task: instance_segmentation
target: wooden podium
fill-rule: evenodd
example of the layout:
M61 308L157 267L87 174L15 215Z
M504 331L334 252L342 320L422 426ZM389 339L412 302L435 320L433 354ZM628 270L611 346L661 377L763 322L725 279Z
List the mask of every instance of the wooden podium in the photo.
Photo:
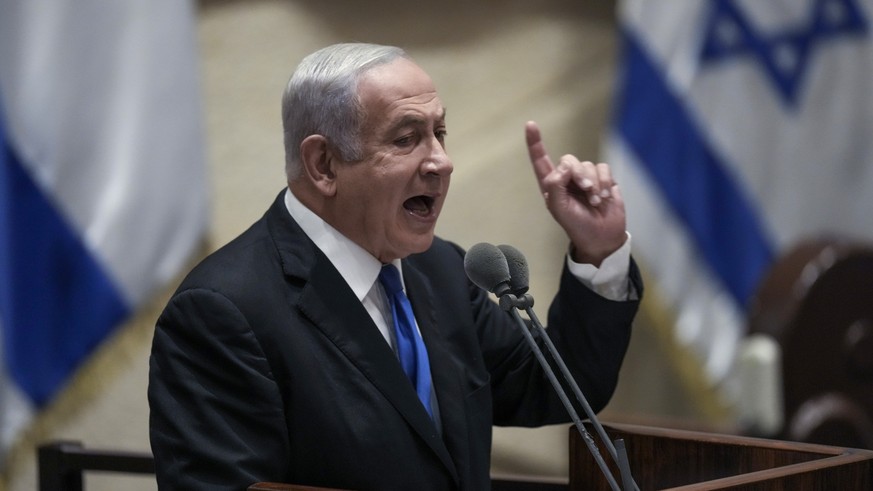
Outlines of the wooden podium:
M641 491L671 489L688 491L693 490L836 490L873 491L873 451L820 445L631 425L608 424L603 427L612 440L619 438L624 439L632 474ZM609 485L576 428L571 427L569 490L610 490ZM601 446L601 454L608 463L612 464L608 452ZM616 466L611 466L617 481L621 483ZM592 437L600 444L596 434L591 430Z
M624 438L632 475L641 491L649 491L670 489L675 491L708 490L813 491L873 491L873 450L867 450L653 427L622 424L608 424L603 426L611 439ZM569 486L530 480L515 482L503 480L494 483L495 489L528 491L566 489L573 491L609 491L610 487L574 425L570 430L570 463ZM322 489L270 483L256 483L248 491L296 491ZM619 482L618 471L593 429L588 429Z

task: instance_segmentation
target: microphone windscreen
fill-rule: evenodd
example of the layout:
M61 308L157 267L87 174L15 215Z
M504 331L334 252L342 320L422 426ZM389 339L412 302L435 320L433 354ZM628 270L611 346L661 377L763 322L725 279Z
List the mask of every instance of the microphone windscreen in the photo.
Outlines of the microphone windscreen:
M464 266L467 276L473 283L487 291L500 295L504 293L510 280L509 268L506 259L500 249L489 243L478 243L471 247L467 252L464 258Z
M501 244L497 246L504 256L508 265L510 277L510 287L513 293L519 296L525 294L529 288L529 269L524 255L516 248L510 245Z

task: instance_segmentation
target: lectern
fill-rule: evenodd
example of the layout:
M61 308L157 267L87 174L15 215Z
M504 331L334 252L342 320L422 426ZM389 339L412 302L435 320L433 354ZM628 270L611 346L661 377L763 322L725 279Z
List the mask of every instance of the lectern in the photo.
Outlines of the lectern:
M677 490L836 490L873 491L873 450L856 449L681 430L609 423L604 427L611 439L624 439L633 476L641 491L672 489ZM570 491L609 490L608 484L576 429L572 427L570 437ZM614 475L619 475L613 466Z
M668 490L681 491L704 490L784 491L820 491L829 490L873 491L873 450L857 449L682 430L623 424L608 424L603 427L611 439L624 439L633 476L641 491ZM609 491L610 487L575 427L570 427L570 469L568 490L573 491ZM249 491L285 491L311 489L271 483L257 483ZM559 487L552 483L544 483L538 488L535 482L525 481L517 489L533 490L553 490ZM601 454L611 464L607 451L601 446ZM500 489L516 489L509 483L503 483ZM613 466L614 475L618 475L617 469Z

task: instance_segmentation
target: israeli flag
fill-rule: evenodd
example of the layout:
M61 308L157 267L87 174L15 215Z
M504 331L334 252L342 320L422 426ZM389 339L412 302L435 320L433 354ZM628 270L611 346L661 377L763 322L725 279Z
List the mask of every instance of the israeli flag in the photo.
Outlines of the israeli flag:
M190 260L206 229L208 217L204 143L193 4L177 0L75 0L0 0L0 333L0 457L35 413L56 395L93 349L122 321Z
M729 378L745 326L745 312L767 268L788 248L804 238L834 235L852 239L873 240L873 43L870 24L873 13L872 0L672 0L668 2L625 0L620 5L620 31L623 48L608 156L626 198L635 253L649 279L663 319L673 327L677 340L695 355L708 380L716 386Z

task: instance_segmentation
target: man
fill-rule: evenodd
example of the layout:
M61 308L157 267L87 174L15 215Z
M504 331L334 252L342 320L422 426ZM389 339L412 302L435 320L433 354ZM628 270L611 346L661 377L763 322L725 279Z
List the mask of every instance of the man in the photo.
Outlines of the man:
M462 249L434 236L434 228L448 190L452 164L445 151L445 110L429 76L398 48L346 43L325 48L304 59L289 82L282 100L288 185L261 220L194 269L175 293L156 325L150 373L151 437L160 489L243 489L253 482L272 481L350 489L399 490L452 489L487 490L492 424L532 426L570 421L513 320L465 277ZM623 202L606 164L593 165L566 155L555 168L543 146L535 123L526 128L530 157L548 208L570 237L571 247L560 288L549 312L550 331L594 409L603 408L614 389L642 286L630 259ZM404 317L400 300L381 283L383 264L396 267L413 309L412 331L395 331L395 321ZM412 378L405 373L407 333L418 350Z

